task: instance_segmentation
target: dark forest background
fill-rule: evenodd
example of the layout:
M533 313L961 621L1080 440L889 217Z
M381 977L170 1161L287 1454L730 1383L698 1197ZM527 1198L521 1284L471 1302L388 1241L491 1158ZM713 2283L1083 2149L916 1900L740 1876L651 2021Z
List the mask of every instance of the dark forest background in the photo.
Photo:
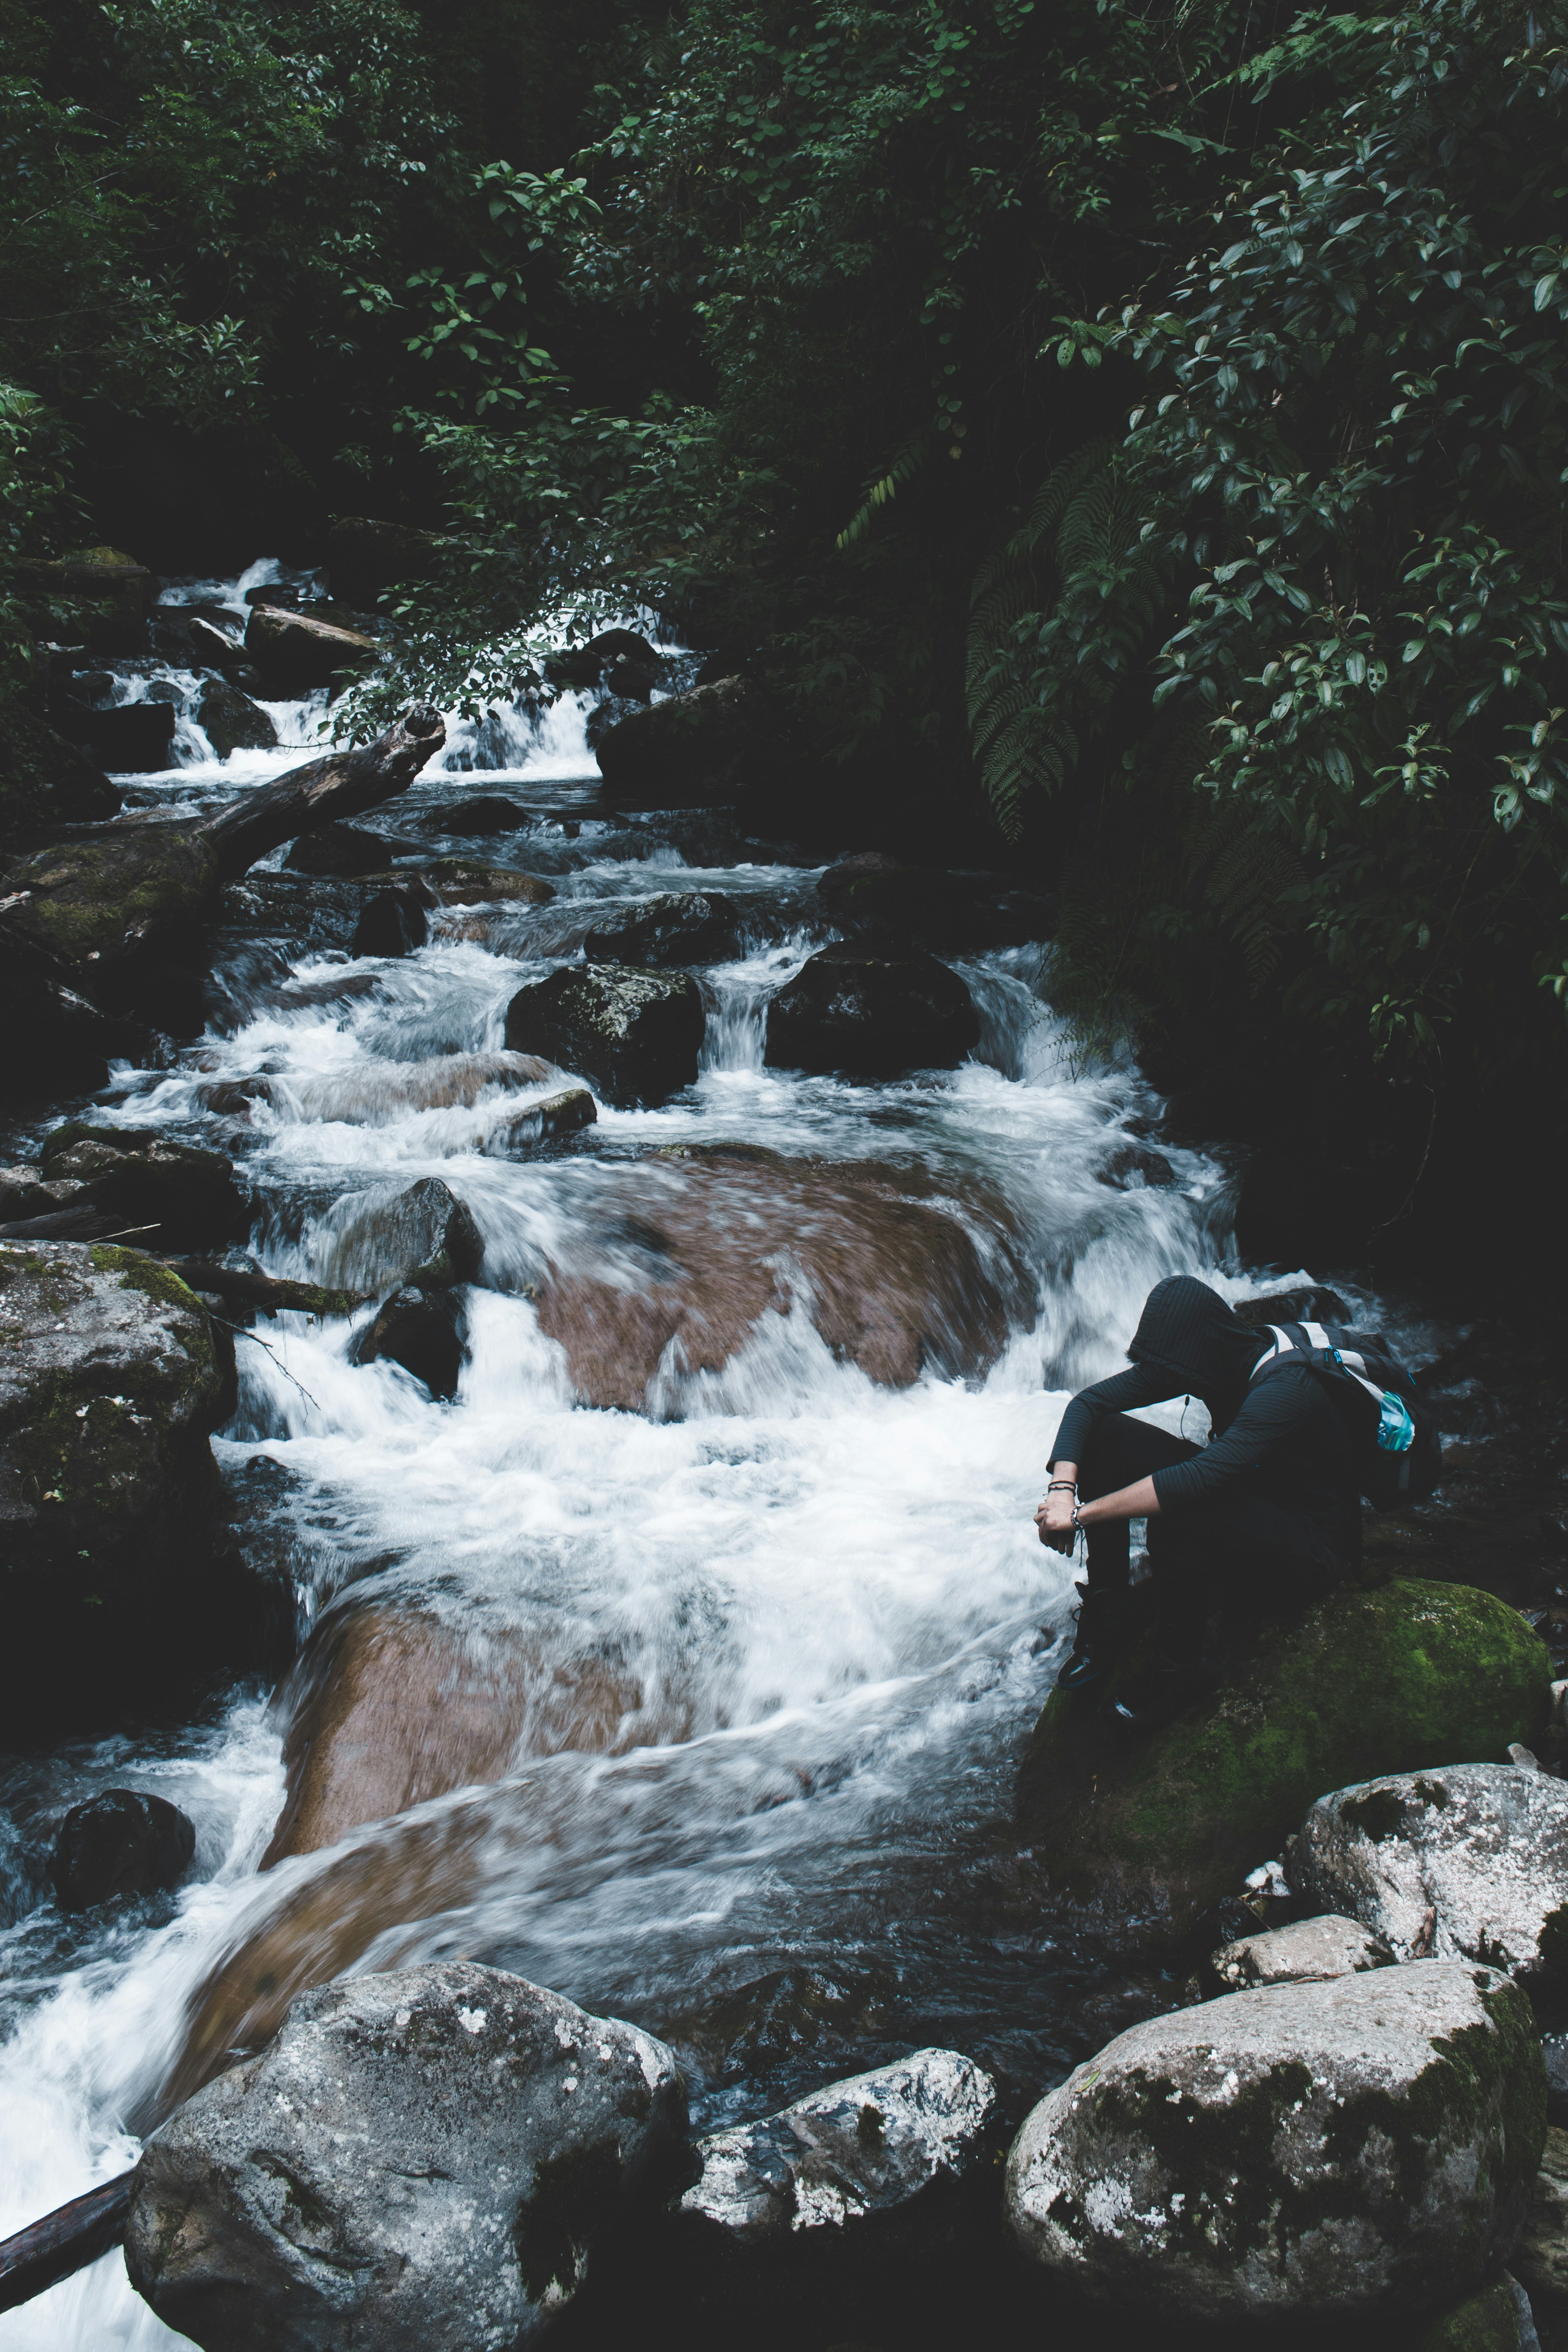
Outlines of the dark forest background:
M44 561L109 544L162 572L232 572L259 553L319 562L334 518L371 515L429 534L413 576L389 588L394 670L355 706L362 730L412 691L451 704L547 688L545 632L650 606L767 695L789 751L777 826L812 850L882 846L915 864L1023 868L1059 897L1057 995L1095 1051L1130 1042L1187 1134L1250 1151L1241 1238L1260 1256L1396 1265L1462 1286L1558 1266L1568 982L1568 601L1562 581L1568 383L1568 33L1563 7L1437 0L1389 16L1239 0L904 0L894 6L569 0L0 0L0 693L36 692L38 646L73 626L68 591Z

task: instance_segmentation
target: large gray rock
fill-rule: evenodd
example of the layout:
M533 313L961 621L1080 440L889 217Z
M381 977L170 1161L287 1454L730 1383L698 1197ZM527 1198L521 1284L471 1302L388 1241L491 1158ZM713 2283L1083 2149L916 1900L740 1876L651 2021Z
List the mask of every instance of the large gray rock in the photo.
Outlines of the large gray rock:
M657 1105L695 1080L706 1023L703 1001L695 981L685 971L659 971L620 963L564 966L513 996L507 1010L504 1038L507 1047L542 1055L588 1080L596 1093L615 1106Z
M734 899L719 893L687 892L661 894L635 901L605 916L584 939L584 953L589 961L622 961L646 968L706 965L732 961L741 953L743 931L740 910Z
M1327 1915L1240 1937L1212 1955L1212 1968L1227 1990L1243 1990L1263 1986L1326 1980L1393 1964L1394 1955L1384 1939L1352 1919Z
M495 1969L457 1961L340 1980L300 1998L268 2050L211 2082L149 2140L133 2180L125 2256L132 2282L169 2327L217 2352L514 2352L574 2296L590 2245L629 2191L664 2187L663 2166L684 2147L685 2090L669 2051L635 2027L593 2017L561 1997Z
M426 1288L477 1281L483 1269L484 1237L471 1212L439 1178L424 1178L395 1194L368 1201L362 1194L341 1202L319 1240L320 1280L329 1285L371 1294L412 1283Z
M859 945L820 950L773 1000L768 1010L766 1054L768 1065L825 1074L840 1070L862 1076L895 1076L910 1069L954 1066L980 1042L979 1019L965 982L934 957L916 950L884 951Z
M920 2227L933 2202L953 2189L985 2156L998 2096L991 2080L973 2061L951 2050L925 2049L886 2067L830 2085L768 2119L713 2135L697 2144L702 2174L681 2200L680 2215L688 2236L736 2252L810 2249L814 2243L842 2242L851 2232Z
M1313 1805L1292 1851L1292 1877L1316 1904L1348 1914L1382 1935L1400 1958L1465 1956L1528 1978L1568 1969L1568 1784L1528 1768L1480 1764L1446 1767L1415 1774L1390 1775L1329 1793Z
M1530 2200L1545 2136L1544 2074L1528 2001L1504 1975L1466 1964L1439 1962L1238 1994L1144 2023L1119 2037L1036 2107L1019 2132L1007 2168L1008 2218L1027 2255L1093 2295L1158 2303L1163 2312L1224 2323L1309 2311L1321 2315L1433 2310L1470 2292L1511 2249Z

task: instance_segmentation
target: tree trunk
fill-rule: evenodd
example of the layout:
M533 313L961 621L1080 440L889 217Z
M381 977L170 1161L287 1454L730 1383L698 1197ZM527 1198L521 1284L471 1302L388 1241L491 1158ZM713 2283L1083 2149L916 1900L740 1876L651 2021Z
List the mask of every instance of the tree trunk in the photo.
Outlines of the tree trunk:
M248 793L199 827L216 853L220 882L235 880L259 857L280 844L327 823L357 815L402 793L445 740L441 715L427 706L414 706L377 740L358 750L317 760L292 770L271 785Z

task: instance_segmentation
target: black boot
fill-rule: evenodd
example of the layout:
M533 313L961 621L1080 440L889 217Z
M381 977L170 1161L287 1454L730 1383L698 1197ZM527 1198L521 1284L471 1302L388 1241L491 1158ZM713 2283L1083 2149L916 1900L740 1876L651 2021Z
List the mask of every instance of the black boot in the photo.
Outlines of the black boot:
M1130 1610L1130 1595L1117 1587L1097 1588L1080 1582L1076 1588L1081 1596L1073 1649L1056 1677L1056 1687L1071 1692L1085 1688L1101 1679L1118 1658L1126 1639Z

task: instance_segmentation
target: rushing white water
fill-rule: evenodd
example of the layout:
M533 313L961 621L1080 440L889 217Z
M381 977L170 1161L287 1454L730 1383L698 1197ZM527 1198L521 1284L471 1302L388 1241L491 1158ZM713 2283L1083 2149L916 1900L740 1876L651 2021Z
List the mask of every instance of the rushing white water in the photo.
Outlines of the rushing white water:
M465 1628L527 1639L546 1661L609 1660L642 1700L610 1752L530 1761L523 1782L528 1834L498 1833L470 1901L402 1937L402 1953L463 1950L652 2021L798 1958L877 1965L898 1977L911 2038L985 2039L1010 2003L1017 2062L1041 2081L1061 2071L1050 1952L980 1903L988 1837L1006 1814L1009 1760L1049 1686L1071 1571L1035 1540L1030 1517L1064 1394L1115 1366L1150 1284L1173 1270L1199 1269L1233 1295L1253 1286L1224 1265L1225 1187L1213 1163L1170 1150L1174 1183L1120 1191L1103 1181L1108 1163L1158 1108L1132 1067L1083 1067L1051 1009L1044 947L1004 950L962 964L985 1024L981 1052L961 1068L869 1087L766 1070L762 1056L768 999L829 932L810 872L723 841L714 823L601 814L577 696L540 723L512 714L463 730L408 796L368 821L399 835L474 789L511 791L528 822L485 855L554 878L552 907L451 911L417 955L376 968L369 993L330 996L341 955L297 961L298 989L235 982L239 1016L167 1072L123 1074L111 1115L240 1148L204 1110L204 1088L264 1075L242 1150L257 1201L256 1255L274 1271L341 1275L345 1238L412 1181L438 1175L470 1206L486 1238L489 1287L473 1294L469 1356L455 1403L438 1404L397 1365L351 1363L354 1326L282 1318L241 1347L241 1405L217 1452L229 1473L261 1455L290 1471L307 1614L355 1578ZM11 1769L10 1927L0 1938L0 2231L14 2228L131 2161L134 2127L178 2043L183 2000L248 1915L315 1864L254 1876L281 1797L280 1727L256 1693L238 1691L211 1722ZM883 1389L823 1345L800 1291L718 1372L662 1370L645 1415L574 1403L561 1348L542 1334L528 1284L603 1250L601 1201L639 1153L719 1139L830 1162L879 1160L1001 1198L1036 1286L1035 1303L987 1376ZM615 907L668 887L723 889L745 908L746 953L702 975L709 1017L699 1083L661 1110L612 1110L566 1151L508 1159L493 1148L523 1096L492 1085L464 1103L411 1108L409 1065L499 1047L507 1003ZM70 1923L47 1901L37 1860L66 1803L124 1782L170 1794L198 1824L196 1864L176 1897ZM177 2343L130 2292L118 2254L0 2322L4 2352L93 2352ZM277 773L315 734L318 706L270 705L286 749L217 761L187 733L167 777L133 780L149 797L225 793ZM182 583L170 600L231 606L279 567L258 564L235 583Z

